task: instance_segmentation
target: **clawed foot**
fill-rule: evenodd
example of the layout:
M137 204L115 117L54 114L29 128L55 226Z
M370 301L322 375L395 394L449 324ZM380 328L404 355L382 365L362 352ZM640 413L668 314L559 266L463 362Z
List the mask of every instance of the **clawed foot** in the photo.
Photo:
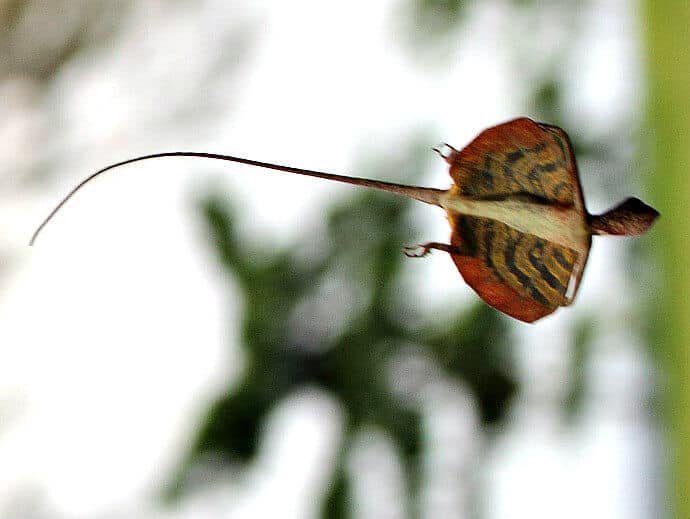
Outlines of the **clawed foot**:
M437 147L432 148L437 154L447 162L450 162L454 154L458 151L450 145L446 143L442 143Z
M450 253L451 251L451 246L447 244L444 244L436 242L428 242L430 243L421 244L413 246L404 247L403 251L406 256L412 258L419 258L423 257L427 255L434 249L439 250Z
M403 252L407 257L412 258L418 258L426 256L430 253L431 249L422 245L416 245L414 246L407 246L403 248Z

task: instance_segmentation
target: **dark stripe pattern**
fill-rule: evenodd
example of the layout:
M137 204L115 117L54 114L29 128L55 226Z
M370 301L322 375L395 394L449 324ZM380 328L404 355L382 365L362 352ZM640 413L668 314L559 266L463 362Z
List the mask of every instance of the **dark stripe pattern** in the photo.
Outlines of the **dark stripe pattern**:
M547 308L555 308L564 304L566 300L565 296L577 256L574 250L547 241L530 234L522 233L498 221L477 217L456 215L454 226L462 243L454 243L464 255L480 258L496 279L514 289L522 296L531 298Z
M467 146L452 156L450 174L460 194L479 199L491 200L512 199L582 209L582 201L577 172L567 134L557 127L538 123L526 118L520 118L485 130ZM514 290L522 297L531 299L546 308L553 309L566 303L566 293L579 255L575 250L552 243L533 235L522 233L498 221L449 213L454 231L451 241L464 255L479 259L490 277ZM483 285L477 280L479 290L491 290L490 284ZM482 276L473 271L471 279L481 280ZM498 301L495 294L486 293L491 300ZM583 250L588 250L587 244L583 242Z
M477 198L516 195L532 195L553 203L565 206L573 205L578 187L573 165L570 160L570 145L565 135L546 126L542 126L528 119L518 119L487 129L456 155L451 166L450 173L461 194Z

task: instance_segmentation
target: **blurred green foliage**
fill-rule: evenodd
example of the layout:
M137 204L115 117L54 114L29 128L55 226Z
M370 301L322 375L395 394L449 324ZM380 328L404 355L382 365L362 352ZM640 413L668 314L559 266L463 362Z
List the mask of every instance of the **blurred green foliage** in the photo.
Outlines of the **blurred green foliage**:
M47 85L76 54L90 48L106 46L124 26L121 22L127 19L127 14L134 4L129 0L118 0L112 1L94 0L75 4L74 0L54 0L46 1L18 0L11 0L0 3L0 54L3 58L0 62L0 77L16 76L34 80L39 84Z
M220 398L211 409L186 462L181 466L179 484L196 462L211 457L232 464L250 464L258 448L259 431L269 412L282 400L305 385L324 388L340 401L347 417L338 463L333 469L330 491L323 501L323 518L349 518L350 483L344 467L350 444L360 429L372 425L384 430L397 445L407 477L409 516L415 517L420 486L421 431L420 414L414 403L392 392L389 367L402 348L417 345L421 354L472 391L485 426L501 424L512 398L519 389L510 344L508 320L480 301L448 322L435 322L411 330L404 323L420 321L417 308L401 294L394 292L404 259L400 247L415 242L406 213L409 203L386 194L364 193L330 209L324 236L305 235L303 243L321 242L325 251L306 263L298 242L289 250L272 251L267 247L257 253L245 250L237 239L231 208L217 196L207 199L203 208L222 263L239 283L246 301L241 333L247 368L239 384ZM431 47L460 27L467 1L413 0L407 3L416 34ZM588 319L582 319L578 324L565 414L572 420L577 416L585 389L586 371L594 332ZM360 301L345 310L349 315L333 315L333 320L341 324L336 333L295 335L294 317L310 322L328 315L329 298L315 293L314 286L338 287ZM534 86L529 115L546 122L567 127L561 112L564 93L559 77L551 73ZM411 177L420 170L419 151L409 145L409 156L394 166L377 165L373 177ZM577 133L571 135L576 153L593 155L610 162L612 157L599 153L606 145L584 142ZM518 8L531 8L532 2L514 1ZM333 305L332 312L343 312L342 306ZM327 284L329 277L339 282Z
M590 359L592 351L593 341L596 335L596 330L593 325L596 321L596 316L589 313L583 318L579 319L576 325L574 335L573 352L571 364L571 373L567 395L565 401L565 409L567 417L571 422L575 420L582 408L586 386L586 377L587 373L586 369L590 364Z
M453 29L457 29L463 13L463 7L466 2L462 0L412 0L411 18L419 25L426 28L428 35L435 35L447 32Z
M334 470L330 494L324 497L324 518L348 517L348 484L344 464L349 443L361 428L373 425L386 432L397 445L406 472L412 508L418 491L420 464L420 415L412 400L406 402L394 391L389 376L391 363L403 348L416 343L421 354L433 360L446 374L464 382L476 396L483 421L488 424L500 422L517 387L507 335L507 319L479 301L469 312L458 314L457 319L412 330L405 325L419 310L403 294L393 291L404 260L401 247L412 242L413 231L406 215L409 203L392 195L366 192L332 208L326 219L325 236L316 237L312 231L302 239L304 243L323 243L326 250L315 259L306 262L300 252L300 242L287 250L252 253L239 244L230 207L217 196L210 197L202 206L221 262L241 287L245 299L242 334L246 368L239 384L231 389L211 407L188 460L181 470L181 479L197 461L212 458L234 464L251 462L258 445L260 428L268 413L283 399L304 385L326 389L340 401L346 414L343 451ZM334 333L312 334L294 325L295 316L307 323L326 318L344 324ZM359 301L348 307L330 304L347 292L355 293ZM420 161L411 158L400 161L411 169ZM314 287L332 287L324 299ZM338 283L326 283L335 276ZM348 315L330 314L342 310Z

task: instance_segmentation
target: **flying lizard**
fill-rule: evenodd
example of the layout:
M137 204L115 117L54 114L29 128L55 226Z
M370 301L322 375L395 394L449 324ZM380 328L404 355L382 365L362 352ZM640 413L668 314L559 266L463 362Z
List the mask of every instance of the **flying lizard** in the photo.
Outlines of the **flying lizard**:
M194 157L221 160L346 183L390 192L443 208L452 228L449 243L430 242L403 249L408 257L423 257L433 250L439 250L449 254L466 283L489 305L520 321L533 322L575 301L594 235L613 235L636 236L647 232L660 213L637 198L628 198L602 215L592 215L586 209L574 154L568 136L561 128L522 117L484 130L463 149L458 150L446 144L434 150L447 162L453 183L449 189L426 188L334 174L274 164L222 154L198 152L163 152L128 159L106 167L85 178L61 201L37 228L31 240L31 245L45 226L69 199L86 184L106 171L134 162L163 157Z

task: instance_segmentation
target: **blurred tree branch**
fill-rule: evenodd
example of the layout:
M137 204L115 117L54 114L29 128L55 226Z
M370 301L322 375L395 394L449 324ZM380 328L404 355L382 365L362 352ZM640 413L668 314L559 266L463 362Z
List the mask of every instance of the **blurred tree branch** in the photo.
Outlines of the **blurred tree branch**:
M447 375L463 381L474 393L485 423L500 422L516 389L505 318L482 303L469 313L462 313L454 323L440 323L424 331L405 328L405 319L392 314L392 308L402 308L405 315L413 315L418 311L404 299L398 304L391 305L392 290L402 265L401 246L412 241L412 230L405 216L408 203L385 194L366 193L334 208L328 217L325 240L310 234L304 240L327 244L321 260L304 262L294 248L276 252L264 251L260 261L238 243L227 204L212 196L203 207L222 264L232 273L244 292L246 308L242 326L243 347L246 357L246 369L237 389L226 393L210 410L187 462L181 467L180 478L171 488L174 496L190 467L200 460L211 458L231 463L250 463L256 452L261 422L279 402L303 386L316 386L328 390L341 402L347 416L339 464L334 468L331 491L324 501L323 517L347 517L349 495L344 461L355 434L364 427L374 426L386 432L397 445L406 472L410 509L414 511L420 483L420 415L414 404L394 392L389 376L391 364L404 346L420 344L419 353L438 365ZM343 320L345 326L336 333L315 334L292 326L296 317L301 323L328 319L317 325L329 328ZM358 304L341 306L335 303L354 288ZM315 294L314 286L338 287L324 296ZM402 161L411 172L417 163L414 155ZM336 275L337 283L326 283Z

